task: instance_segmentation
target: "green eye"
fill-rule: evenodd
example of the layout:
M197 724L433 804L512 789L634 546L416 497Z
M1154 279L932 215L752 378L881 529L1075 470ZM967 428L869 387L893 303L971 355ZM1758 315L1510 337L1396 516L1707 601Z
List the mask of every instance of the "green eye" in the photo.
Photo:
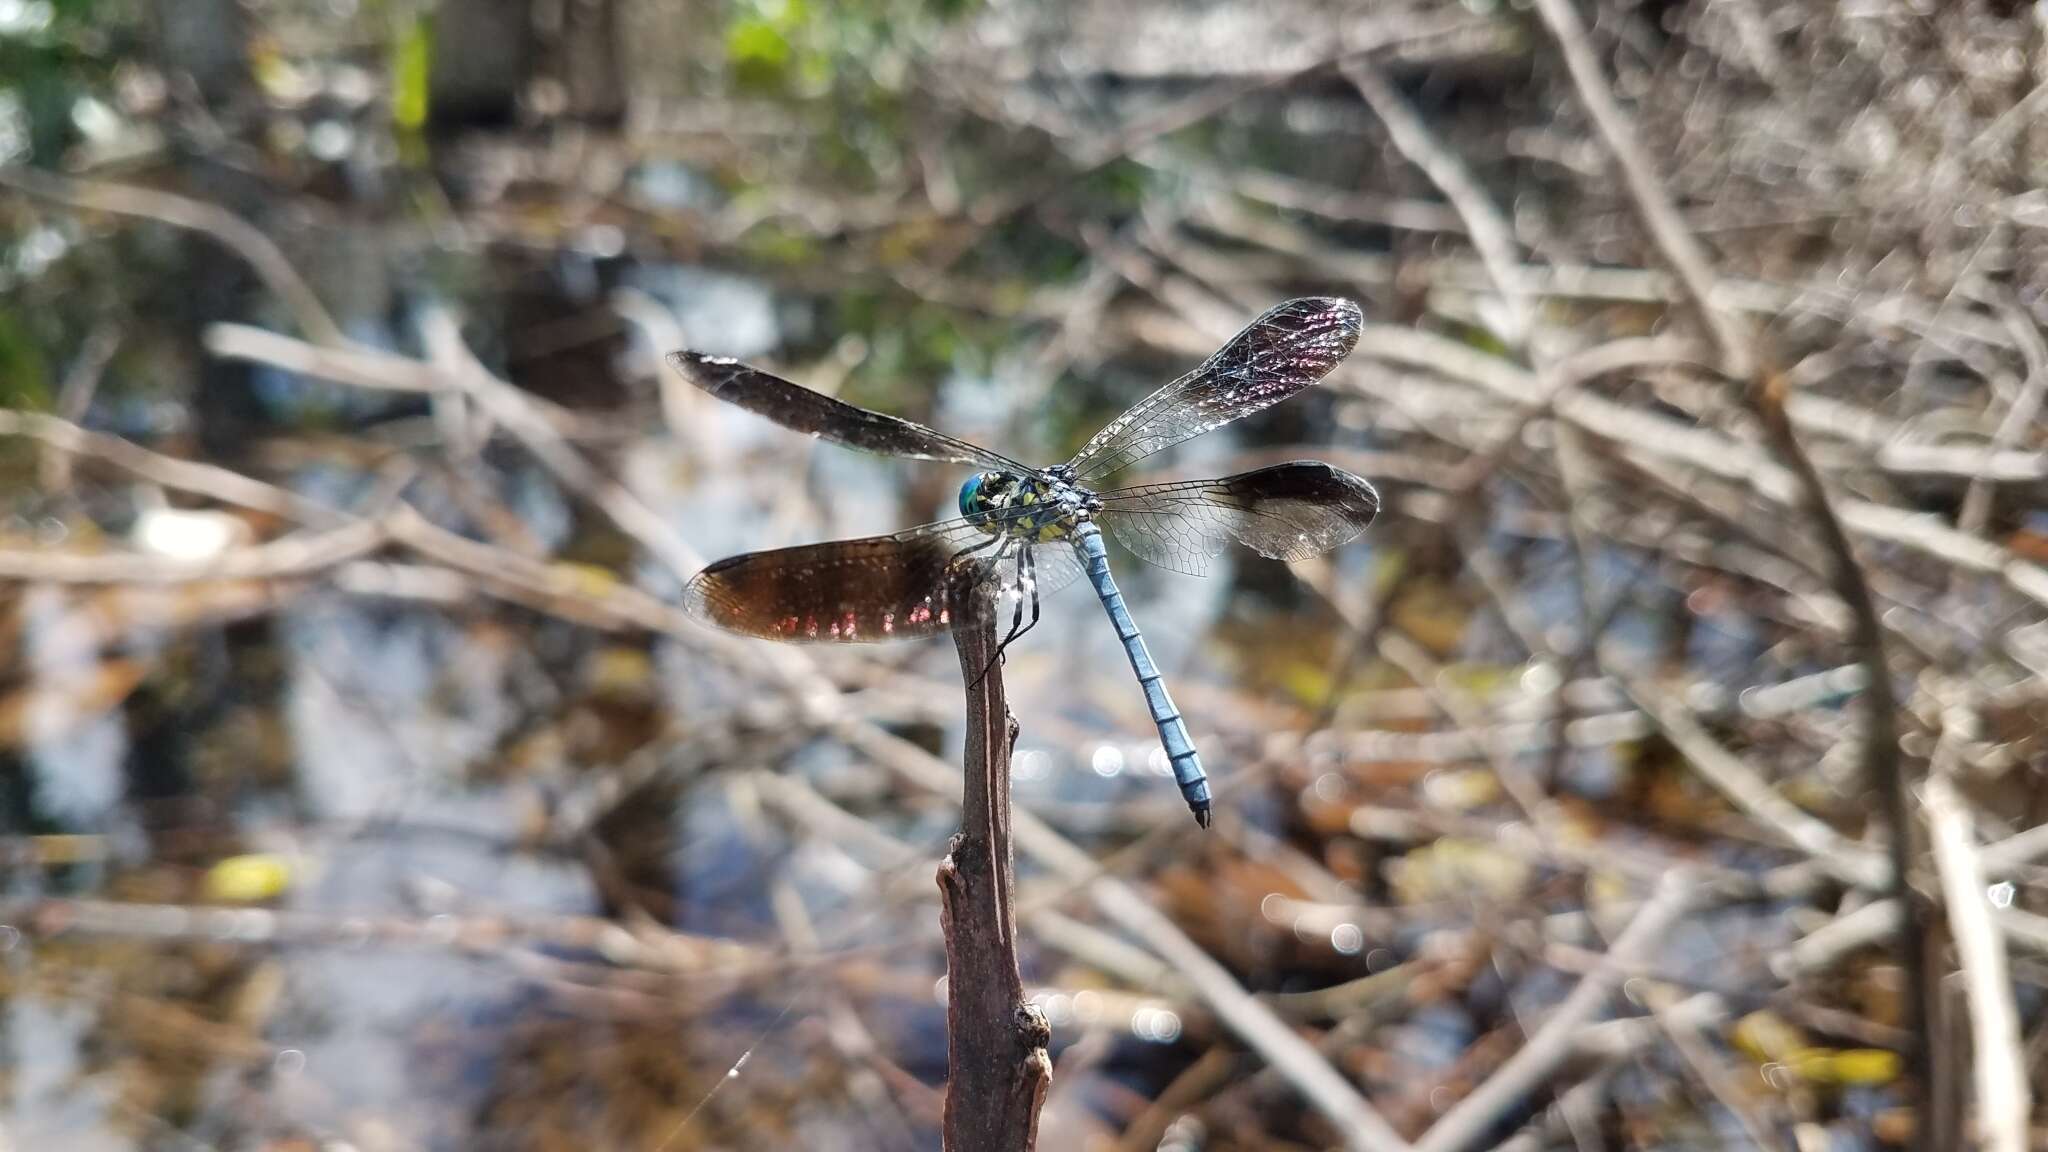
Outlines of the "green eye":
M969 479L960 490L959 499L959 507L962 515L971 516L980 511L981 489L986 474L978 474Z

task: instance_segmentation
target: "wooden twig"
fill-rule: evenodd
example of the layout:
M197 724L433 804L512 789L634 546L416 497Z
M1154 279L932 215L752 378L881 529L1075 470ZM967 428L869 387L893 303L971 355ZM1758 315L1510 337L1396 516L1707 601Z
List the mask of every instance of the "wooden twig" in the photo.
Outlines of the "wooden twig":
M1973 817L1949 775L1956 758L1952 736L1943 734L1924 795L1934 855L1951 928L1962 969L1972 1035L1979 1124L1986 1152L2024 1152L2028 1148L2031 1095L2022 1061L2021 1035L2004 939L1986 896L1985 870L1975 838Z
M317 344L338 347L348 343L339 326L274 241L248 221L217 205L162 190L63 177L21 166L0 168L0 185L27 195L80 209L146 219L208 235L240 256L291 310L305 335Z
M155 452L118 437L88 430L68 420L37 412L0 410L0 436L26 436L67 455L93 457L163 487L200 494L216 500L295 520L316 527L333 527L348 518L334 509L281 488L208 463L181 460Z
M1269 1006L1251 996L1230 972L1180 931L1165 916L1128 886L1105 877L1090 889L1096 906L1112 919L1133 930L1178 971L1223 1024L1289 1082L1342 1133L1343 1146L1356 1152L1403 1152L1408 1146L1377 1111L1316 1047L1278 1017Z
M1511 227L1458 156L1438 143L1421 116L1413 110L1369 57L1360 55L1344 62L1340 69L1385 125L1395 146L1443 192L1462 221L1487 274L1501 293L1510 313L1504 336L1511 345L1522 345L1529 335L1531 319L1530 299L1519 278L1520 260Z
M92 554L46 550L0 549L0 580L76 584L135 584L164 585L219 580L271 580L310 576L377 552L387 540L383 525L372 521L358 521L331 530L291 534L274 540L229 550L212 558L193 560L136 552Z
M38 938L83 936L138 940L228 943L254 947L420 948L486 956L502 955L511 948L591 953L616 967L677 975L743 975L773 959L762 951L714 937L692 935L641 922L630 929L602 918L570 915L333 915L284 909L66 899L52 899L0 905L0 920Z
M938 871L947 962L948 1080L943 1119L944 1146L952 1152L1027 1152L1035 1146L1039 1111L1051 1083L1050 1029L1042 1014L1026 1000L1017 955L1010 808L1010 761L1018 727L1007 708L997 651L995 613L985 588L952 598L958 615L954 635L964 679L968 682L961 827Z
M1993 433L1989 447L1994 454L2020 443L2027 430L2033 427L2048 396L2048 345L2028 314L2008 300L1999 297L1994 303L1995 309L2012 334L2027 366L2027 375L2018 397L2009 408ZM1991 514L1993 497L1992 477L1979 474L1971 479L1957 516L1958 530L1973 536L1982 534Z
M1671 927L1689 907L1692 881L1680 870L1666 877L1660 891L1642 906L1611 947L1600 968L1583 979L1528 1040L1526 1044L1479 1087L1444 1114L1415 1145L1420 1152L1460 1152L1474 1146L1532 1092L1552 1077L1573 1052L1576 1035L1604 1006L1621 983L1629 965L1665 940Z
M1891 872L1882 856L1850 840L1781 796L1752 766L1717 741L1686 709L1657 689L1645 675L1628 667L1620 653L1610 646L1599 650L1602 669L1612 673L1630 699L1656 722L1661 732L1684 756L1691 767L1736 806L1821 863L1832 874L1846 882L1875 891L1888 888Z
M1828 576L1832 591L1851 611L1850 649L1868 671L1860 702L1864 725L1861 733L1860 770L1864 786L1877 800L1890 866L1890 895L1905 907L1895 949L1908 983L1904 1024L1917 1041L1908 1057L1923 1104L1932 1067L1930 1020L1934 989L1927 956L1928 901L1911 886L1909 875L1914 833L1897 724L1897 702L1886 656L1885 633L1870 586L1841 517L1837 516L1818 470L1801 446L1784 408L1787 389L1783 373L1764 372L1750 390L1768 441L1799 480L1806 512L1831 562Z
M1606 81L1573 0L1538 0L1538 9L1557 42L1575 88L1621 173L1629 196L1689 302L1698 311L1716 347L1722 365L1732 378L1747 378L1752 367L1747 339L1730 314L1712 303L1716 278L1707 256L1671 202L1652 163L1635 140L1634 129Z
M1774 503L1799 508L1802 498L1798 475L1741 440L1576 390L1556 397L1555 414L1600 439L1736 481ZM2017 557L2001 545L1961 533L1936 517L1844 495L1831 502L1845 528L1873 542L1900 546L1963 570L1999 576L2015 592L2048 607L2048 569ZM1379 360L1445 375L1477 386L1523 407L1543 400L1543 385L1536 376L1505 360L1424 330L1367 324L1352 362ZM1342 367L1331 378L1362 395L1374 395L1369 382Z

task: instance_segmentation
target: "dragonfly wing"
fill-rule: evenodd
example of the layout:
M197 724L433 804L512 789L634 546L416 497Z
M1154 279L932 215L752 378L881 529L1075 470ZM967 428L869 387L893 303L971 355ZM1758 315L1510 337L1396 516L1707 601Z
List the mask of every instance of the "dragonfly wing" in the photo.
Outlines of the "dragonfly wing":
M1286 560L1306 560L1357 538L1376 516L1381 501L1369 482L1321 461L1294 461L1223 478L1136 486L1102 493L1103 506L1097 518L1124 546L1149 563L1195 575L1205 575L1211 560L1233 540L1267 557Z
M1078 551L1067 541L1030 545L1028 562L1005 560L996 573L1005 588L1016 588L1027 596L1033 592L1042 598L1053 594L1072 584L1085 573L1084 563Z
M694 576L683 591L683 609L699 620L739 634L794 642L853 643L924 637L950 632L963 608L960 599L977 582L994 584L1002 604L1035 591L1042 597L1071 582L1081 571L1070 547L1038 545L1027 548L1014 543L999 552L985 517L937 522L893 534L740 554L711 564Z
M1116 472L1141 458L1282 401L1320 380L1356 346L1364 320L1357 304L1341 298L1301 298L1282 303L1252 323L1195 370L1154 392L1101 429L1066 466L1075 478L1082 481Z
M686 380L710 394L792 429L861 450L901 457L942 461L1023 474L1036 471L994 452L908 420L868 410L806 388L733 359L680 350L667 355L667 362Z

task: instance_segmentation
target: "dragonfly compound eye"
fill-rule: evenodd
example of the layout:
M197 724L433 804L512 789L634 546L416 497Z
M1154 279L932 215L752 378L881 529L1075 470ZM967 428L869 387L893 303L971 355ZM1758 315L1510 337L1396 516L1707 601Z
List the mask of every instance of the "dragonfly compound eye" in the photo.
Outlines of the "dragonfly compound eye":
M977 474L968 480L961 490L959 503L962 514L966 516L984 515L1009 506L1018 485L1017 477L1003 472L986 471Z

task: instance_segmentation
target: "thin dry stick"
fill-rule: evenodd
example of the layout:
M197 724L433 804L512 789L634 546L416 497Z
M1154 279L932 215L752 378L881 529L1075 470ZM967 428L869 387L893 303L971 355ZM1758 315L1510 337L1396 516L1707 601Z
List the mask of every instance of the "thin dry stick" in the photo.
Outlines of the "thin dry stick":
M372 390L431 395L437 391L454 389L456 385L429 364L384 350L357 346L328 347L250 325L220 322L206 328L201 338L208 351L225 359L263 364L299 374Z
M1531 319L1530 299L1519 278L1520 261L1511 228L1457 156L1439 145L1420 116L1404 101L1374 63L1362 54L1343 63L1340 69L1382 121L1397 149L1414 164L1447 196L1462 221L1488 275L1502 295L1511 312L1505 335L1510 344L1520 345L1528 338Z
M1514 1136L1497 1146L1495 1152L1540 1152L1556 1146L1552 1138L1566 1135L1573 1116L1591 1113L1600 1106L1616 1070L1615 1066L1611 1064L1596 1070L1584 1080L1560 1096L1557 1102L1533 1120Z
M202 494L218 501L297 520L316 527L334 526L348 518L334 509L275 486L214 465L177 459L157 453L115 436L90 431L70 421L42 413L0 410L0 435L29 437L66 454L95 457L163 487Z
M1657 894L1641 908L1615 941L1598 969L1584 978L1525 1044L1477 1089L1442 1116L1416 1144L1417 1152L1460 1152L1475 1145L1530 1094L1548 1080L1575 1051L1576 1033L1604 1006L1627 972L1649 949L1662 942L1668 929L1688 909L1692 879L1680 870L1668 875Z
M1783 979L1790 980L1807 973L1823 970L1852 952L1875 944L1879 939L1897 930L1899 905L1889 898L1872 902L1827 922L1770 958L1771 969ZM2043 824L1986 846L1978 854L1980 867L1986 879L2001 879L2048 853L2048 824Z
M1993 433L1990 448L1995 452L2013 446L2033 426L2048 395L2048 347L2029 314L2002 297L1995 302L1995 308L2011 332L2027 366L2027 375L2019 396L2006 413ZM1958 530L1973 536L1982 534L1993 508L1994 490L1988 476L1978 475L1971 479L1957 516Z
M1630 700L1655 721L1662 733L1684 756L1693 769L1738 807L1814 858L1833 875L1849 884L1880 891L1889 886L1890 873L1882 856L1850 840L1784 798L1746 761L1720 744L1682 705L1658 691L1647 676L1631 668L1614 648L1605 645L1598 650L1602 669L1611 673Z
M111 322L102 322L88 334L66 372L56 395L55 411L64 420L73 421L82 420L90 407L107 368L119 350L122 340L121 330ZM43 491L52 496L68 493L71 482L71 456L61 451L46 452L38 464L38 479Z
M1716 277L1706 254L1683 221L1666 192L1652 162L1636 142L1634 130L1605 80L1573 0L1537 0L1538 9L1559 45L1577 92L1621 171L1628 192L1645 225L1713 339L1724 371L1735 379L1747 379L1751 374L1748 342L1739 324L1713 304Z
M1756 1099L1729 1069L1723 1054L1708 1041L1703 1026L1677 1010L1687 1001L1676 988L1646 980L1642 1000L1674 1049L1704 1087L1737 1122L1753 1146L1766 1151L1791 1148L1790 1142L1772 1123L1771 1117L1764 1111L1770 1104Z
M19 166L0 168L0 185L34 197L83 209L154 220L171 226L207 234L243 258L278 297L291 309L308 338L321 345L342 346L349 342L316 295L274 242L249 222L219 206L161 190L67 178Z
M38 937L89 936L144 940L226 942L258 947L276 945L417 948L494 956L514 947L548 947L600 954L606 964L637 970L682 975L740 974L769 962L762 950L716 937L697 936L642 922L629 931L614 921L591 916L462 914L427 917L339 915L259 908L51 899L0 905L0 920Z
M1347 1148L1360 1152L1400 1152L1409 1146L1318 1050L1274 1014L1271 1008L1250 996L1229 972L1127 885L1106 877L1094 884L1091 893L1099 909L1139 935L1186 979L1222 1023L1286 1079L1295 1084L1309 1101L1338 1127Z
M219 580L268 580L310 576L377 552L387 540L383 525L372 521L358 521L332 530L292 534L259 544L231 549L208 559L192 560L132 552L93 554L70 552L0 549L0 580L79 584L119 584L164 585Z
M1768 966L1778 978L1789 983L1805 975L1826 970L1847 955L1870 946L1899 930L1899 904L1888 899L1865 904L1853 911L1837 916L1771 957Z
M2029 950L2040 957L2048 957L2048 917L2013 908L2001 909L1998 918L1999 927L2013 945Z
M1538 9L1561 49L1574 86L1623 173L1632 202L1713 338L1724 374L1745 383L1770 445L1798 480L1803 505L1831 559L1830 584L1852 614L1852 647L1869 674L1862 700L1865 721L1861 761L1864 785L1879 797L1888 835L1892 894L1906 909L1895 949L1911 990L1906 999L1906 1026L1917 1041L1910 1055L1917 1117L1916 1146L1926 1142L1931 1094L1931 1032L1933 990L1927 953L1926 904L1908 884L1912 831L1904 769L1897 740L1897 707L1885 655L1884 633L1866 577L1814 463L1801 446L1785 406L1789 384L1782 372L1757 372L1741 324L1713 304L1715 276L1704 252L1684 224L1602 74L1573 0L1537 0Z
M1795 471L1765 457L1748 443L1577 390L1556 397L1555 414L1595 437L1740 482L1773 503L1799 508L1803 491ZM2048 569L2017 558L2005 547L1960 532L1936 517L1845 496L1833 503L1847 528L1868 539L1907 548L1964 570L2000 576L2013 591L2048 606ZM1425 330L1367 324L1353 361L1381 360L1466 381L1524 407L1544 396L1542 381L1510 362ZM1331 377L1361 395L1374 396L1371 384L1342 369Z
M1018 964L1014 902L1014 856L1011 839L1010 760L1018 729L1007 708L997 651L995 613L985 587L952 598L961 617L953 632L963 675L968 682L962 825L936 875L942 899L941 922L947 951L948 1082L943 1117L944 1147L955 1152L1027 1152L1035 1146L1039 1111L1050 1085L1049 1024L1026 999Z
M1984 1152L2024 1152L2028 1148L2031 1095L2021 1057L2020 1031L2004 941L1987 899L1984 868L1974 836L1972 815L1948 775L1956 756L1952 739L1944 735L1935 753L1935 767L1925 786L1924 801L1948 918L1961 962L1973 1040L1974 1066Z

